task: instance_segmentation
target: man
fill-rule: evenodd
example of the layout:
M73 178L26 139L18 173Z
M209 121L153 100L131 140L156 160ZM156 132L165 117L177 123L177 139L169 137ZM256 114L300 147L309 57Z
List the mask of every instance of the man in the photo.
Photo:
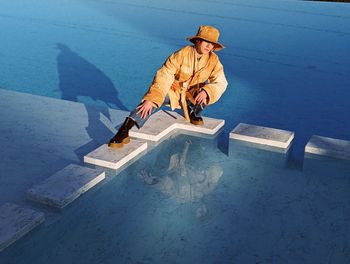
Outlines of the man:
M108 147L119 148L130 142L129 131L135 124L139 128L141 128L155 108L159 108L164 104L170 104L172 111L176 108L182 108L187 122L190 122L195 125L202 125L203 121L201 114L204 107L217 102L227 87L227 82L224 72L223 67L214 51L219 51L225 47L218 42L219 36L219 30L211 26L200 26L196 35L186 39L195 44L192 46L187 46L172 54L158 71L148 91L144 96L140 105L135 108L126 119L114 137L109 142Z

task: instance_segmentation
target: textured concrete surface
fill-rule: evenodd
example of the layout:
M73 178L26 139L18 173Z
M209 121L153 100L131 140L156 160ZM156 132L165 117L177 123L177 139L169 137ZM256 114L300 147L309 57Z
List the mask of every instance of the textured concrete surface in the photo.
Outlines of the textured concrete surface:
M43 213L25 207L10 203L4 203L0 208L0 251L1 251L14 242L29 232L44 221L45 218Z
M313 154L317 155L343 159L350 160L350 141L343 140L326 137L315 135L313 135L307 144L305 148L305 154Z
M229 137L234 140L242 141L250 143L272 147L281 149L287 151L291 144L294 137L294 132L272 128L240 123L231 131Z
M84 161L87 163L116 170L131 160L136 157L147 149L147 143L143 141L132 139L129 144L124 145L123 147L119 149L113 148L109 148L107 144L101 146L88 154L84 156Z
M142 139L153 141L158 141L167 136L167 135L175 130L191 131L199 134L203 134L214 135L217 131L225 125L225 121L220 119L215 119L207 117L203 117L204 124L196 126L190 123L187 123L184 117L178 113L170 111L160 110L151 116L142 128L138 129L135 126L130 132L130 136L137 138Z
M81 195L100 182L105 178L105 172L73 164L71 164L42 182L36 185L27 191L27 197L31 200L51 206L62 208L64 207L76 199Z

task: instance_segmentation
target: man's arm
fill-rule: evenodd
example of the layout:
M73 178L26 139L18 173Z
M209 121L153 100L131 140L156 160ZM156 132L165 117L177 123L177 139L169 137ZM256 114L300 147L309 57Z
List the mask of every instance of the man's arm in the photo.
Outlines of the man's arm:
M158 108L163 104L165 96L166 96L171 86L175 79L175 75L179 69L181 65L182 58L182 54L181 50L172 54L165 62L162 67L158 70L148 91L143 97L142 101L150 101L154 103Z
M212 104L219 100L219 99L225 91L228 84L224 73L223 66L220 62L219 59L215 67L208 80L208 84L206 84L203 88L207 94L209 98L208 99L208 104Z

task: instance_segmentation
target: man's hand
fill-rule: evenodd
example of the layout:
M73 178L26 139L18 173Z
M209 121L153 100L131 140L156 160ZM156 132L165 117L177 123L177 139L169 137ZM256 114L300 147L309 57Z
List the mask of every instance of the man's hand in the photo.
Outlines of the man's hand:
M196 105L197 104L206 104L207 102L208 95L207 94L203 89L201 92L199 92L195 98Z
M152 113L153 105L153 103L151 101L145 100L142 104L137 107L138 111L136 114L141 115L139 116L143 119L145 118Z

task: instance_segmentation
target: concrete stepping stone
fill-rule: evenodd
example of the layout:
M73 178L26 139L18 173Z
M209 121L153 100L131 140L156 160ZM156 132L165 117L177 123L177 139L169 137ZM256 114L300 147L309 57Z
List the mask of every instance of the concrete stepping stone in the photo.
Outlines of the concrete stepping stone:
M61 208L66 206L105 178L105 172L73 164L71 164L50 177L27 191L27 198L34 201L56 207Z
M155 142L159 141L164 137L174 130L178 129L211 135L214 135L217 131L224 126L225 122L224 120L210 118L208 117L203 117L204 125L198 126L186 122L185 118L178 113L170 111L160 110L151 116L141 129L137 129L139 128L133 127L130 131L130 136L135 138L153 141Z
M256 144L258 145L270 147L278 149L283 152L286 153L291 145L292 141L294 137L294 132L272 128L265 127L253 125L243 123L239 123L230 133L229 138L234 140Z
M96 149L85 156L84 157L84 162L116 170L140 154L147 149L147 144L145 141L141 141L136 139L131 139L130 143L129 143L118 149L114 148L109 148L107 144L105 144Z
M20 238L42 223L45 219L44 213L32 210L32 209L21 206L14 204L8 203L4 203L0 208L0 252Z
M350 141L348 141L337 139L315 135L313 135L307 144L305 148L305 154L311 154L336 158L350 160Z

